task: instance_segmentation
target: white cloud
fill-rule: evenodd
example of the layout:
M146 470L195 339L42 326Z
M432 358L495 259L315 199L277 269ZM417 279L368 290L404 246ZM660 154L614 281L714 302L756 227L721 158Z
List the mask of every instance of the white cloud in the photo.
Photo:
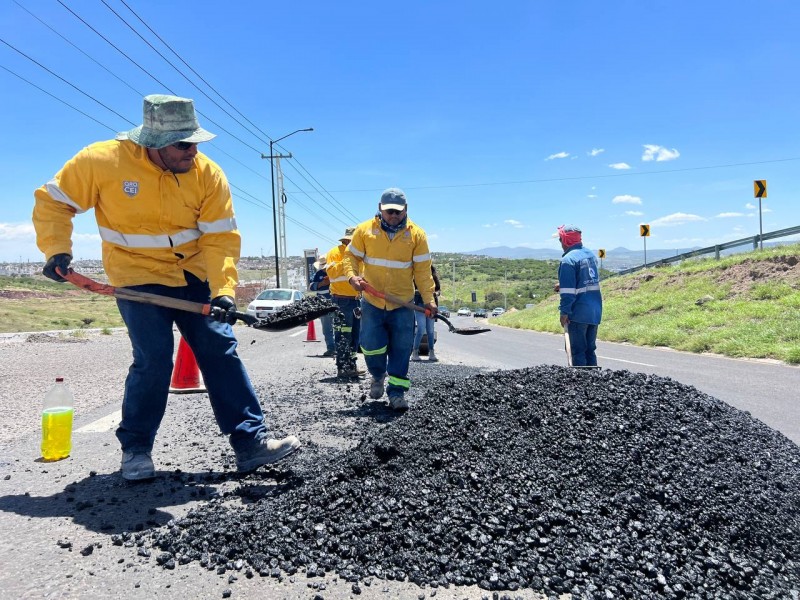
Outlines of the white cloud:
M439 235L434 233L430 233L426 232L426 236L428 240L435 240L439 238Z
M624 170L631 169L631 166L624 162L619 162L621 163L617 163L609 164L609 167L613 169L620 170Z
M602 148L594 148L589 152L586 154L592 157L596 156L604 152L606 150Z
M571 155L568 153L563 151L549 156L544 160L546 160L561 159L569 157Z
M745 215L743 213L733 212L725 212L717 215L716 214L716 218L728 218L741 217Z
M0 223L0 262L14 262L27 260L42 261L44 260L35 243L35 232L32 223Z
M757 208L757 206L752 203L749 202L745 204L745 208L750 209L748 210L753 210Z
M524 225L520 222L516 220L510 219L504 221L504 223L510 225L515 228L524 228Z
M586 196L591 199L597 198L597 195L595 194L590 194Z
M762 207L762 213L768 213L772 212L772 210L766 207Z
M640 197L630 195L622 195L616 196L612 199L612 203L615 204L625 203L641 205L642 201Z
M481 227L488 228L493 228L497 226L497 224L491 223L487 223L489 224L485 224Z
M640 211L625 211L625 213L623 214L630 216L643 216L644 213Z
M697 215L684 213L679 212L659 218L651 222L651 226L677 226L692 222L697 222L706 221L706 219Z
M645 144L644 146L645 150L642 157L642 161L652 161L654 160L658 162L673 160L677 159L680 155L679 151L675 149L670 150L662 146L657 145Z
M31 240L35 238L35 231L32 223L0 223L0 240Z

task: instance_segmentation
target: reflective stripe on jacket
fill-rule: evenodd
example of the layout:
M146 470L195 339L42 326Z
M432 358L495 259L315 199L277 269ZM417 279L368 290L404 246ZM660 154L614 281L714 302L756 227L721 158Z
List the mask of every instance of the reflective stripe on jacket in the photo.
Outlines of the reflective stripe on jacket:
M410 303L413 299L415 281L425 304L434 302L434 282L431 272L431 257L425 232L408 218L406 228L397 232L391 241L386 231L380 227L380 218L376 216L372 219L359 224L356 228L344 258L346 274L348 278L360 273L365 280L377 290L388 293ZM379 308L395 309L396 305L365 293L364 298L373 305Z
M347 247L344 243L329 250L326 256L326 270L330 279L330 293L339 296L344 296L356 298L359 294L349 283L349 278L346 274L343 259Z
M184 269L209 282L212 296L224 295L234 296L238 279L236 264L239 258L241 240L236 225L228 183L222 169L198 151L191 171L180 174L162 170L147 157L147 149L130 141L111 140L92 144L70 159L51 181L35 191L33 218L39 249L48 257L60 253L72 254L71 232L73 216L93 208L101 237L104 268L111 284L117 286L160 284L176 287L185 285Z
M562 256L558 273L560 292L560 313L568 316L571 321L584 324L599 325L602 317L602 298L600 290L599 271L596 258L590 250L583 248L582 244L577 244L570 247Z

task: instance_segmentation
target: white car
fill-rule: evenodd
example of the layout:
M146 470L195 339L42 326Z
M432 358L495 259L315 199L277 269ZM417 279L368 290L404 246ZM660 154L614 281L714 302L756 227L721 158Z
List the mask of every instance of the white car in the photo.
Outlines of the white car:
M457 316L471 316L471 313L472 314L470 309L466 307L461 307L457 312Z
M251 315L257 318L262 319L286 306L303 298L303 294L300 290L278 288L264 290L249 304L246 310L247 314Z
M505 310L503 307L497 307L492 310L492 316L499 316L503 314L504 314Z

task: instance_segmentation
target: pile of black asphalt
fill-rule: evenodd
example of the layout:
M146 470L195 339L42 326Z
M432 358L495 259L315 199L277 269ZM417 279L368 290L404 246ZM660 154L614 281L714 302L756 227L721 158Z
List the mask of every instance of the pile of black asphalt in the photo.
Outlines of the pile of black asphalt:
M297 460L273 491L238 509L212 502L189 513L185 518L149 533L148 543L158 548L158 562L169 567L192 561L217 571L246 563L250 576L335 576L358 584L373 579L408 580L423 586L477 585L491 591L530 589L552 596L567 593L582 598L798 598L800 587L800 447L745 413L671 379L619 371L588 371L550 366L513 371L501 371L434 383L404 416L367 430L361 442L346 451Z

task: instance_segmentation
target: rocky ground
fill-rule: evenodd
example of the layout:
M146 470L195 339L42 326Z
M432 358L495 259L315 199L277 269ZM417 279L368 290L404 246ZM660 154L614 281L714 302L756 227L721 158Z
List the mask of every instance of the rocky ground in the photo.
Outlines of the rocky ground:
M1 461L5 493L0 499L1 516L19 515L52 524L39 555L60 552L70 556L68 578L39 596L79 597L84 585L98 590L100 572L109 592L140 590L140 597L180 597L192 590L202 596L331 599L358 597L383 598L776 598L797 600L800 592L800 447L741 411L673 380L623 371L582 371L552 366L489 373L455 364L412 364L412 409L401 415L366 397L367 381L337 381L331 359L297 358L297 341L283 347L278 334L242 328L240 352L248 365L256 353L271 352L274 370L250 369L274 435L298 434L303 451L277 466L238 476L225 437L216 432L205 395L173 396L153 456L160 476L155 482L131 485L119 480L113 434L77 434L75 457L52 465ZM131 357L124 334L83 339L38 334L0 344L0 356L9 369L0 380L4 408L25 416L4 445L35 429L42 391L29 365L44 373L68 365L81 415L121 397L120 383ZM28 565L14 565L18 575L0 579L9 593L30 589ZM34 481L53 481L51 495L25 491ZM0 543L2 557L14 556L16 542L8 537ZM80 528L66 527L65 516Z

